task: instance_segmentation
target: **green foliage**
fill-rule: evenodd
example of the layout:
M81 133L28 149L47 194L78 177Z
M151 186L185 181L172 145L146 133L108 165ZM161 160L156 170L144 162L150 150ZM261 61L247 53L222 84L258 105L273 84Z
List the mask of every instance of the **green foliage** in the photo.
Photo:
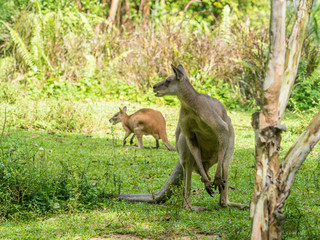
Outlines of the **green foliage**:
M300 77L297 79L296 84L294 88L292 93L292 97L289 100L289 107L290 107L295 110L309 110L313 108L319 108L320 104L320 65L318 65L318 66L309 77L305 77L306 73L304 71L304 75L300 70ZM306 69L302 61L299 67L304 69L302 70Z
M267 33L269 6L267 1L213 1L207 0L192 3L185 9L189 1L145 1L152 13L146 14L139 7L141 0L129 1L130 13L122 0L119 18L116 25L111 27L105 19L110 6L99 1L82 0L81 12L75 1L55 0L10 0L0 2L0 113L7 109L6 131L2 132L0 143L0 203L0 221L5 220L9 225L0 224L0 238L32 236L36 238L56 238L57 234L69 238L109 237L116 233L131 234L140 237L166 238L175 237L241 239L248 239L250 230L250 212L218 208L218 194L213 198L208 198L198 177L194 176L192 201L201 206L214 209L213 213L198 213L181 210L181 188L174 189L175 196L163 206L143 204L130 204L104 198L106 193L131 192L156 192L166 180L178 158L176 153L169 154L163 146L156 151L152 150L155 141L146 138L144 151L122 147L123 130L120 125L110 127L108 119L120 107L129 105L130 112L154 103L153 108L161 108L166 117L169 140L173 143L177 119L178 99L174 97L157 98L152 91L152 85L172 74L170 64L182 64L187 71L192 83L199 92L208 94L219 99L230 110L254 111L254 100L261 101L261 85L264 78L268 47ZM312 33L306 42L290 107L296 113L285 118L291 127L284 135L284 149L289 149L297 135L303 130L319 107L320 93L318 35L319 10L312 13L311 27ZM319 190L318 157L317 146L298 174L286 209L285 238L306 238L313 239L319 237L318 218L318 199L315 195ZM253 134L250 124L250 114L232 111L230 115L236 130L236 150L230 173L230 181L235 188L229 191L231 200L249 204L254 181L252 164L254 160ZM26 219L26 225L20 223L24 216L35 218L58 212L62 214L60 219L53 223L41 221L39 226L30 226L30 221ZM82 210L98 208L98 212L86 213ZM81 210L80 215L73 215L77 210ZM18 223L9 222L12 217ZM160 107L165 104L173 107ZM42 227L49 226L50 230Z
M0 201L3 203L0 207L0 218L11 216L16 216L33 211L41 213L52 212L58 210L71 210L81 207L84 203L86 208L92 205L97 205L97 203L102 201L99 197L103 190L91 183L86 174L87 168L74 168L61 162L61 168L56 169L53 173L48 167L45 149L40 148L37 152L38 147L34 146L30 149L20 149L21 146L17 145L8 149L1 148L0 165Z
M223 11L222 16L223 16L220 27L220 31L222 36L222 39L226 41L226 42L230 41L231 25L230 8L227 4L223 9Z
M34 63L35 61L32 55L28 50L22 39L17 32L13 29L6 23L2 21L1 22L9 31L12 38L14 42L17 46L18 50L22 56L22 57L25 62L33 71L37 71L37 67L35 63Z
M268 6L259 1L251 4L247 1L215 1L192 2L184 12L189 1L173 1L164 3L160 1L145 3L154 11L147 20L147 27L141 27L137 22L143 23L144 13L139 12L139 1L130 2L131 19L127 19L131 24L124 24L122 28L110 27L105 19L101 17L109 5L101 5L100 1L82 1L82 11L77 8L75 1L65 2L61 0L35 1L29 4L23 0L10 2L3 7L16 6L19 11L12 18L2 21L0 25L4 31L0 36L1 45L0 50L0 82L11 82L15 84L15 89L20 89L32 99L41 99L49 97L69 99L118 99L126 101L161 103L172 105L178 104L177 99L169 97L158 99L153 96L151 86L171 74L170 64L183 64L190 77L196 79L192 82L206 93L218 98L231 109L245 109L253 107L253 98L261 106L261 93L268 53L268 41L266 23ZM319 65L316 41L316 35L312 34L302 55L302 60L307 63L306 67L307 75L301 67L298 73L300 81L311 73ZM318 15L316 11L312 14L312 31L316 34ZM304 100L295 106L301 110L315 106ZM256 18L244 19L244 12L258 13ZM301 86L301 93L306 88L317 87L317 84L308 84L313 81L307 78L308 86ZM3 91L3 99L9 97ZM299 96L295 101L301 100ZM311 89L316 92L317 88Z
M0 79L5 79L6 77L12 69L14 64L14 58L12 57L4 57L6 58L1 58L0 61Z
M320 175L320 171L319 156L318 161L315 165L314 171L308 171L302 166L303 176L298 176L298 181L306 182L310 183L306 187L303 194L299 192L297 197L289 197L286 202L285 209L285 215L286 219L284 227L285 230L284 235L284 239L315 239L319 236L320 232L318 226L319 222L319 218L314 215L309 213L317 210L313 207L307 209L306 212L306 207L303 203L303 199L310 199L310 202L314 203L318 200L314 200L315 194L316 196L320 189L319 180ZM293 190L298 192L300 190Z
M46 2L42 1L35 1L9 21L2 23L7 27L9 36L5 34L0 36L0 40L6 43L0 50L1 62L8 63L7 58L15 55L15 64L10 65L11 69L4 74L0 74L0 82L19 79L16 85L22 84L24 90L33 99L52 97L64 95L65 99L100 98L114 99L127 97L126 101L137 101L163 102L167 104L174 105L178 103L177 99L169 98L158 100L151 95L151 86L171 74L170 63L176 64L181 63L191 73L206 72L205 76L199 80L208 87L220 84L219 80L225 82L224 86L231 86L238 99L231 105L240 107L242 95L237 93L240 79L237 74L241 72L242 66L236 60L239 54L233 39L224 44L226 36L232 32L234 21L234 15L225 14L220 30L226 33L220 38L219 33L211 23L216 21L210 11L217 9L230 8L222 2L211 4L210 0L202 3L192 3L184 14L173 15L174 11L183 9L189 2L174 1L163 8L158 5L150 6L156 8L158 12L149 20L157 22L152 29L137 28L133 30L109 28L105 20L98 14L87 13L85 9L102 8L107 6L98 5L100 1L82 2L83 11L79 12L74 2L66 4L62 1L51 1ZM102 24L102 32L97 35L93 30L97 24ZM203 5L206 11L193 15ZM132 10L140 3L133 1ZM233 11L237 4L230 4ZM176 10L170 12L171 7ZM119 86L118 91L113 88Z

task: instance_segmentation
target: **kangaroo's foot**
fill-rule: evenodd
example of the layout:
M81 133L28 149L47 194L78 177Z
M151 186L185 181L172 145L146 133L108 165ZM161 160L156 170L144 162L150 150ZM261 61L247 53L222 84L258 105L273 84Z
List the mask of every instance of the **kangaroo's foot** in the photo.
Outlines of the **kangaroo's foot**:
M189 207L184 207L185 210L188 210L200 212L211 212L212 210L207 208L196 206L187 206Z
M197 206L193 206L189 204L185 204L184 207L185 210L198 211L211 211L213 210L209 209L202 207Z
M219 191L219 193L221 193L221 192L225 187L225 183L227 182L220 177L215 177L214 182L213 180L213 185L216 191L217 187Z
M242 210L246 210L249 209L249 206L244 205L242 204L231 202L228 201L227 203L223 203L219 202L219 205L223 207L234 207L238 208Z

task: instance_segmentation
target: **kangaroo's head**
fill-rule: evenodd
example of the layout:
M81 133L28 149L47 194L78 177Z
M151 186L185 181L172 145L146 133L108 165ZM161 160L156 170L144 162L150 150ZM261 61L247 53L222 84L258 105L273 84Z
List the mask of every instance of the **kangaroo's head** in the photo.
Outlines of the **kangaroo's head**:
M174 75L169 76L167 79L162 81L158 83L153 86L153 90L156 94L157 97L159 97L167 95L178 95L181 87L188 79L187 75L184 69L180 64L176 67L171 64L172 70L173 68Z
M123 117L126 113L127 109L126 105L123 109L119 108L119 112L118 112L111 118L109 120L110 123L114 123L112 124L114 125L122 121Z

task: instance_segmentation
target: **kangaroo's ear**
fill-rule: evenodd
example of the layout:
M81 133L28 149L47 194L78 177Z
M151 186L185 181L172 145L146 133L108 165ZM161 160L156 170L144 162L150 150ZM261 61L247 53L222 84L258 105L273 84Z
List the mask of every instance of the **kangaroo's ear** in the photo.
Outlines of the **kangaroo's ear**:
M180 63L177 68L175 67L171 64L171 66L175 75L178 80L180 80L184 78L185 77L187 77L187 75L184 69Z
M125 111L127 111L127 107L125 106L123 109L123 111L127 112Z
M171 65L172 69L175 75L177 75L177 71L176 67L172 64Z

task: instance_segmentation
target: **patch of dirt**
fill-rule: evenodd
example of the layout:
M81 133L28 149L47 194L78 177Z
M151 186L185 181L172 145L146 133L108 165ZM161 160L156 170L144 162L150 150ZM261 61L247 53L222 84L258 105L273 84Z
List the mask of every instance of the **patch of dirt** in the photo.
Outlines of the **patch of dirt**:
M139 238L133 235L128 234L126 235L116 234L112 234L105 238L100 238L102 237L96 238L90 238L90 240L113 240L117 239L126 240L141 240L141 238Z
M162 237L158 236L158 239L175 240L193 240L212 239L220 239L220 236L216 235L211 235L197 234L193 236L180 236L172 237L164 236ZM90 238L90 240L114 240L118 239L123 240L142 240L140 239L146 240L150 240L155 238L148 239L150 238L140 238L134 235L129 235L131 234L126 235L118 234L112 234L105 238Z

